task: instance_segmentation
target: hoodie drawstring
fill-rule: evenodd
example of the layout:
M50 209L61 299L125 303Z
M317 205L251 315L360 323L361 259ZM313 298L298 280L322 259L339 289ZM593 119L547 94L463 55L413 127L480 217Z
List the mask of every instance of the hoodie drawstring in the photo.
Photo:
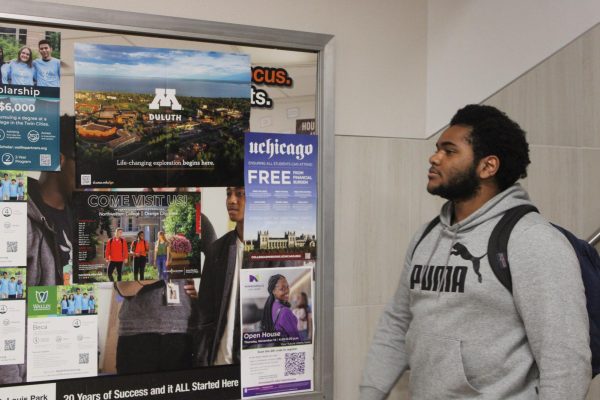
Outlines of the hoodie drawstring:
M453 235L451 241L451 242L447 256L445 261L441 279L438 283L438 287L437 291L438 293L438 297L439 297L443 287L446 285L447 274L449 259L451 255L453 247L454 247L460 226L457 226L453 231Z
M446 228L442 224L442 229L438 235L432 251L431 252L428 259L420 273L419 280L419 282L423 282L427 275L427 271L429 270L431 260L437 249L441 241L443 235ZM422 291L423 284L422 286L422 283L419 287L420 291Z

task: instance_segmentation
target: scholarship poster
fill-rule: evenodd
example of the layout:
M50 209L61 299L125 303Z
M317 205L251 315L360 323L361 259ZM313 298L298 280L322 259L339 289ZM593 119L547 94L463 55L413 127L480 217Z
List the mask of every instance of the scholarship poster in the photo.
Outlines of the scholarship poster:
M0 265L5 266L22 266L26 265L27 229L27 202L0 202Z
M314 333L313 274L313 267L288 267L286 268L246 269L240 271L240 289L242 309L242 348L241 352L242 378L242 398L307 391L313 390L313 371L314 357L313 337Z
M30 287L28 291L27 303L27 382L46 380L96 376L98 369L98 300L93 285L73 285L69 286L42 286Z
M3 63L0 69L1 82L0 87L0 168L16 170L55 171L60 169L59 103L60 97L60 33L51 31L39 31L35 28L26 30L26 41L23 45L22 29L0 23L0 46L3 50L2 55ZM47 39L47 43L39 42Z
M78 192L74 193L75 223L75 236L73 281L77 283L98 282L105 282L111 279L124 281L166 279L182 279L199 278L202 262L200 240L201 208L200 193L192 192L120 192ZM162 231L168 243L167 255L156 246ZM120 229L119 238L116 231ZM111 266L111 262L119 264Z
M231 53L75 43L75 96L77 163L77 186L96 188L223 186L240 186L243 181L243 135L249 128L250 104L250 61L248 55Z
M26 310L26 268L20 268L0 267L0 365L23 364L25 359L25 346Z
M305 135L249 133L246 135L245 154L245 181L246 205L244 231L245 245L245 257L250 261L286 260L290 261L315 260L317 248L316 226L317 214L317 169L318 137Z

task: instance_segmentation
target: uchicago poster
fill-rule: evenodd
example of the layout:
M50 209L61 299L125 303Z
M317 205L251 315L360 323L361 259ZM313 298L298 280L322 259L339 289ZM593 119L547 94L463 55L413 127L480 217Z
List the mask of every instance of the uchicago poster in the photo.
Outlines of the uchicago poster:
M317 155L318 137L314 136L281 134L250 133L246 135L245 162L246 214L244 229L245 255L249 261L260 261L281 260L292 261L315 260L317 248L316 226L317 210Z
M77 184L82 187L154 187L229 186L241 185L243 178L243 135L249 128L250 104L250 58L245 54L75 43L75 93L77 161Z

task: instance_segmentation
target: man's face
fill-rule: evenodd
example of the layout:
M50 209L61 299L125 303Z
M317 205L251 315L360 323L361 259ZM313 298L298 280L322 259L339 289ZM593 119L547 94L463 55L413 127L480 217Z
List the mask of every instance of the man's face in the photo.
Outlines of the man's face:
M244 220L245 202L245 191L244 187L228 187L226 192L227 196L226 201L226 205L230 220L234 222L241 222Z
M449 200L462 200L472 198L479 190L481 183L477 174L473 151L470 141L470 127L454 125L444 131L436 144L436 152L428 159L431 165L428 175L427 191L432 194L440 196Z
M4 180L8 180L9 176L8 178L8 174L4 174Z
M47 44L43 44L39 46L39 52L43 60L50 60L52 51L52 48Z
M115 235L118 240L120 238L122 234L122 230L121 229L117 229L119 230L116 230Z

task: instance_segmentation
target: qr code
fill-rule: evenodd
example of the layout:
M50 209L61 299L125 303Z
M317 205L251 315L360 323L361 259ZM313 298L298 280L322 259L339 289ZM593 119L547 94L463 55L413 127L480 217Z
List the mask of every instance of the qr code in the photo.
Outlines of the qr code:
M7 351L14 351L16 347L16 340L12 339L13 340L5 340L4 343L4 350Z
M89 353L79 353L79 364L89 364Z
M7 241L7 253L14 253L18 252L18 242L16 241Z
M299 352L295 353L285 353L285 376L294 375L301 375L305 373L305 352Z
M51 155L49 154L40 154L40 166L51 166Z
M81 177L81 185L91 185L91 174L82 174Z

